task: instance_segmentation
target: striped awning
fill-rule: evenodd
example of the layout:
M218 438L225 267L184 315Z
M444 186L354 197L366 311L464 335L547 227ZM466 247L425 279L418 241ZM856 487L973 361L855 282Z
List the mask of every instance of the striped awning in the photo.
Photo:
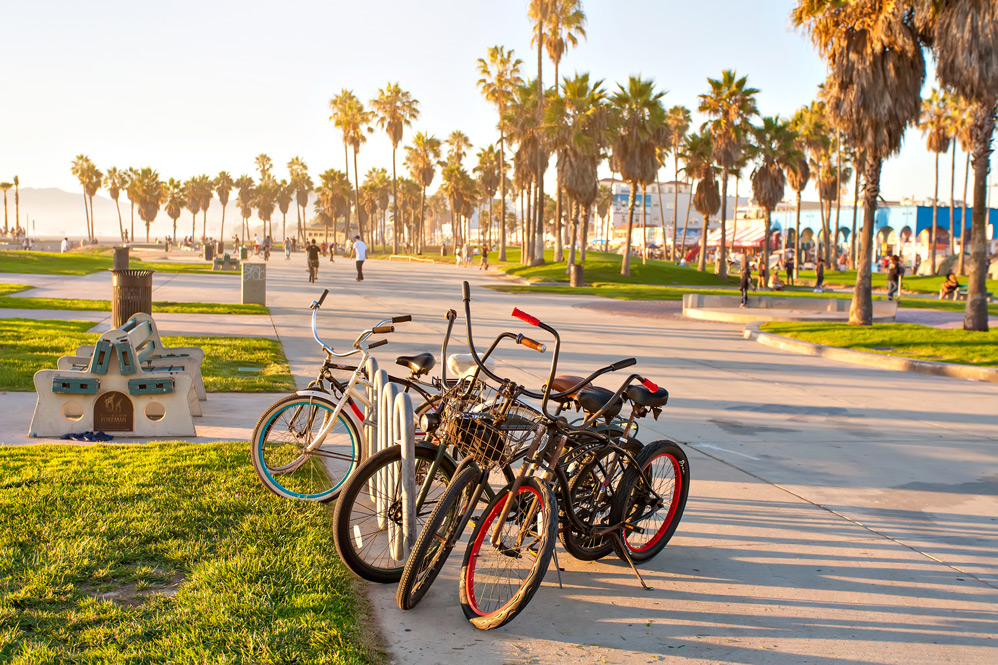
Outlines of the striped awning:
M762 248L765 235L765 229L763 225L755 223L739 221L732 236L732 221L726 224L725 245L729 247L742 248ZM721 233L719 228L708 232L707 243L708 247L718 247L720 243ZM778 246L779 232L771 231L771 245Z

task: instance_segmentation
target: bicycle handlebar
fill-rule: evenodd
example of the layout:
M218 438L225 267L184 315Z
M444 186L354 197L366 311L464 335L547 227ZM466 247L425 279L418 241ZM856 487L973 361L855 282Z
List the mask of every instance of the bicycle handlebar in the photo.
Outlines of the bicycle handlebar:
M641 383L649 390L653 393L655 393L659 390L659 386L651 380L646 378L642 378Z
M395 331L394 325L380 325L371 329L371 334L382 334L391 333Z
M518 318L531 325L537 327L539 327L541 324L540 320L514 307L511 316Z
M368 350L382 346L389 343L387 339L381 339L367 345L366 347Z
M516 336L516 342L541 353L546 352L546 346L543 344L521 334Z
M316 307L321 307L325 299L329 292L329 290L328 289L324 289L320 297L316 303Z
M402 315L400 316L392 317L391 321L394 323L410 322L412 319L412 315Z

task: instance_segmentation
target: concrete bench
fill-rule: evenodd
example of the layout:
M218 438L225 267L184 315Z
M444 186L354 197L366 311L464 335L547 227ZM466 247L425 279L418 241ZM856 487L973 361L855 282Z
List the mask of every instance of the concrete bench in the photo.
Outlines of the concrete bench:
M959 287L954 294L954 300L966 300L968 296L968 286L964 285ZM993 299L993 292L985 292L987 302L991 302Z
M240 262L239 259L231 258L229 254L227 253L220 257L214 257L212 270L238 270L240 266Z
M167 347L163 345L157 326L151 315L144 313L136 313L127 320L120 330L128 335L136 352L139 362L146 371L165 370L172 368L178 368L192 376L198 400L203 401L207 399L201 369L204 358L204 351L199 347ZM85 345L78 348L75 356L65 356L59 359L59 368L77 370L87 366L94 352L94 346Z
M85 368L77 369L60 364L60 369L39 370L33 377L37 398L30 428L31 437L55 437L88 431L125 432L144 437L177 436L194 436L193 416L201 413L192 376L178 366L145 369L141 366L131 337L116 328L101 335Z

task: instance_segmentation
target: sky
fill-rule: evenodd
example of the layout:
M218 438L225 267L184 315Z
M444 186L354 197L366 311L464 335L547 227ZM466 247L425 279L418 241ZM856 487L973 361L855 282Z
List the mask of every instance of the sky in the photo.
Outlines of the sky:
M464 0L383 0L379 2L222 0L174 0L157 3L111 0L35 0L5 6L0 31L0 61L5 63L0 102L0 181L19 174L22 187L80 188L69 168L75 154L88 154L101 169L152 166L165 178L185 179L200 173L254 174L253 158L263 151L274 160L278 177L286 177L285 163L296 154L304 158L313 174L332 168L344 169L343 141L329 119L328 100L345 87L367 101L391 80L420 100L420 117L403 137L403 146L415 130L427 131L442 139L457 128L467 133L476 150L497 140L496 113L478 92L476 61L496 43L515 50L529 76L536 75L536 49L531 49L526 0L499 0L490 3ZM631 74L654 79L667 107L678 104L694 109L710 78L731 67L757 88L760 113L787 116L813 99L826 70L806 38L788 25L793 0L699 0L583 0L588 37L562 58L561 75L587 72L613 90ZM888 199L932 197L934 157L925 150L922 135L912 127L900 155L884 164L881 195ZM391 143L377 130L359 152L360 177L372 166L391 168ZM961 197L963 153L958 154L957 198ZM553 65L545 59L543 79L550 83ZM672 169L662 169L662 179L672 178ZM939 197L948 198L948 178ZM923 95L934 85L928 78Z

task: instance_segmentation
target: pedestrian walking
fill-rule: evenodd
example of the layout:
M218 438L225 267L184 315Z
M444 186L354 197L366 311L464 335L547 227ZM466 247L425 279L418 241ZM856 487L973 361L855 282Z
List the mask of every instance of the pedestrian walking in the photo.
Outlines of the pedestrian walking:
M334 258L337 245L336 241L329 244L329 255L330 263L334 262Z
M894 254L890 259L888 270L888 300L891 301L896 296L900 296L900 280L904 273L904 268L900 264L900 257Z
M480 270L488 269L488 262L489 248L487 244L483 244L481 247L481 259Z
M69 238L65 236L61 244L60 251L61 253L65 253L69 252L70 246L68 239Z
M819 258L815 269L816 281L814 291L816 293L822 293L823 291L824 272L825 270L823 258Z
M794 258L795 257L791 256L786 259L787 283L790 286L794 286Z
M286 237L284 243L284 249L287 262L290 261L290 256L292 247L292 243L291 239Z
M359 235L355 235L352 251L352 255L355 259L356 263L357 275L356 281L364 281L363 271L362 273L363 264L366 259L366 253L367 249L366 244L361 240Z
M747 261L744 260L740 275L740 282L741 300L740 307L745 308L747 304L748 291L752 282L752 273L751 268Z

